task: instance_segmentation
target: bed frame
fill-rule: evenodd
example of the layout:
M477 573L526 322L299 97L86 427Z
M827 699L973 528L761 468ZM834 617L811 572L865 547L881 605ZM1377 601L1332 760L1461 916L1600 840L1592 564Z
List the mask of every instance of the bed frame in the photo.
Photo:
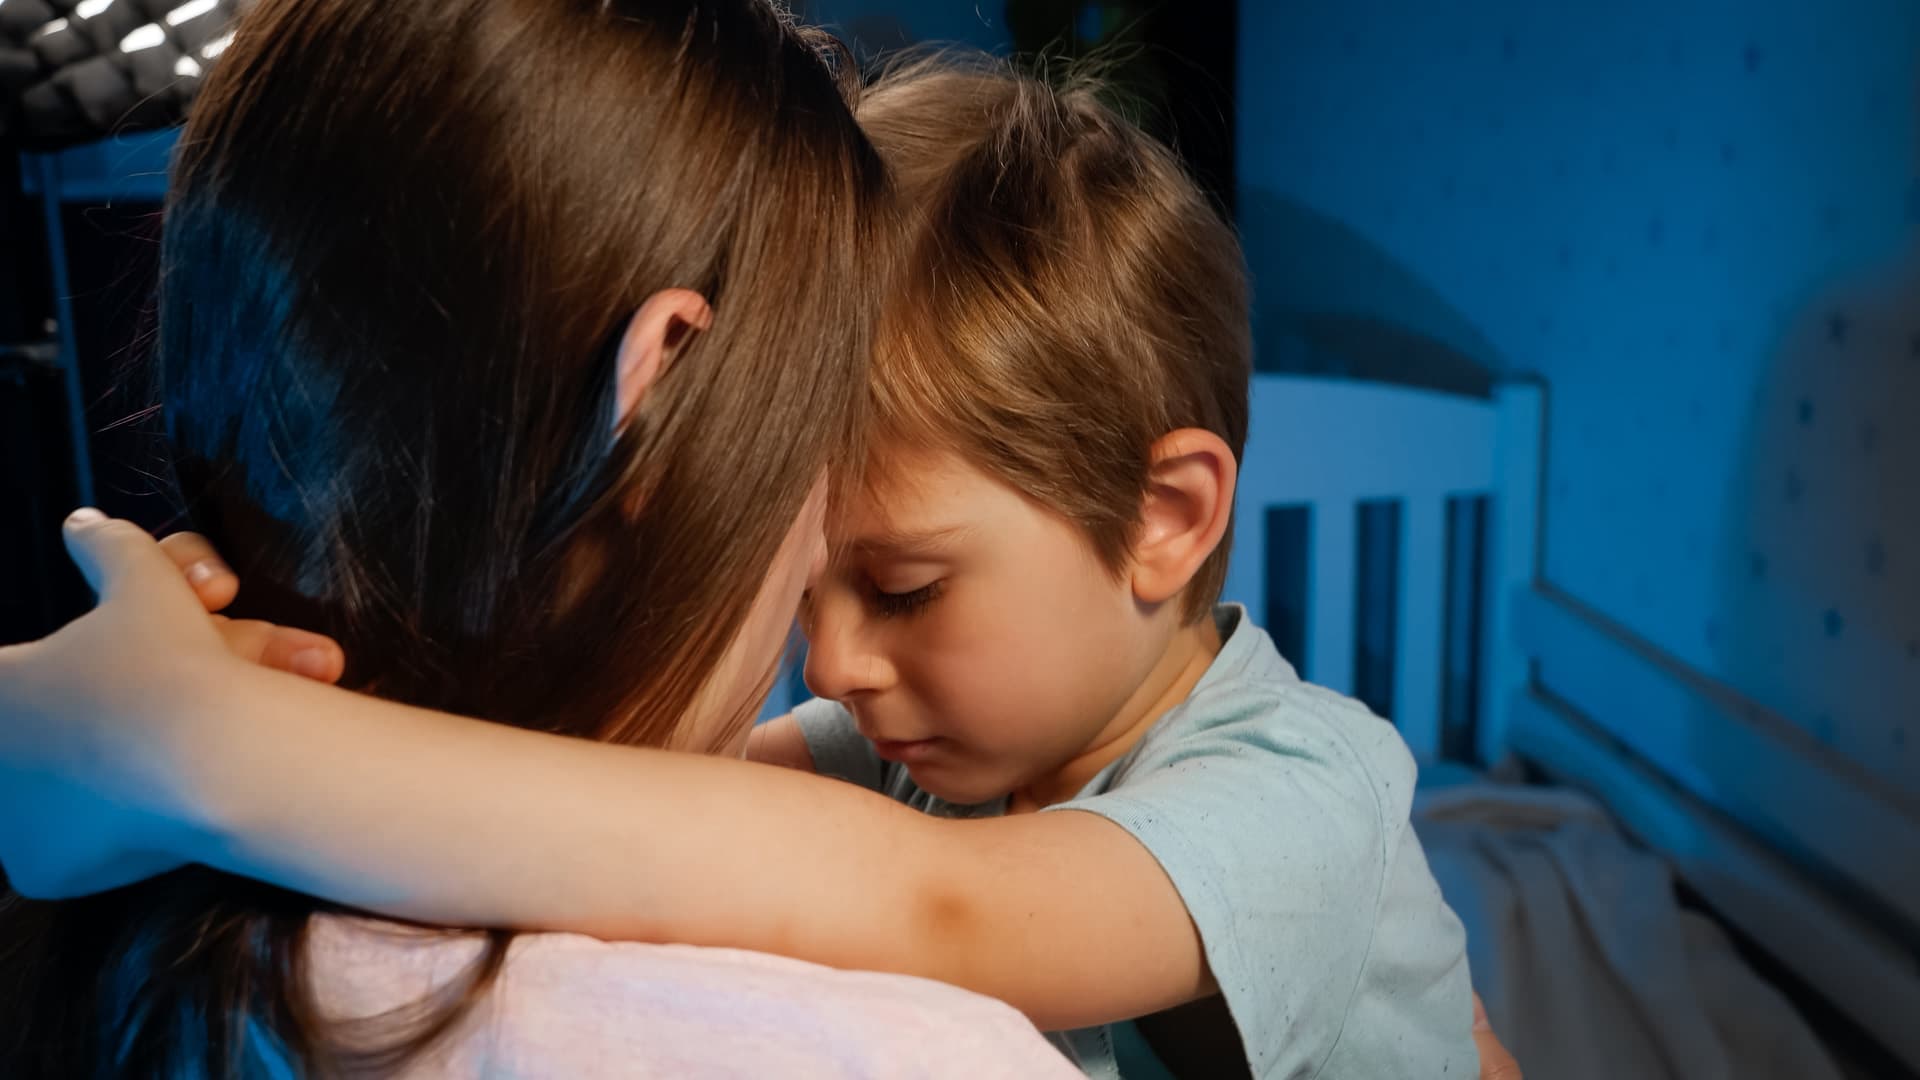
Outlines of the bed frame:
M1539 532L1545 413L1542 391L1531 384L1500 385L1490 400L1312 377L1261 375L1254 378L1252 426L1241 479L1228 597L1243 603L1284 642L1293 641L1306 678L1353 693L1367 647L1359 624L1391 627L1390 698L1383 707L1421 758L1472 757L1485 765L1516 757L1547 779L1587 790L1609 807L1628 832L1663 856L1712 909L1908 1067L1920 1065L1920 807L1780 717L1671 656L1542 579ZM1385 543L1355 523L1397 505L1397 539ZM1366 588L1359 567L1381 563L1385 550L1395 588Z
M1536 386L1503 386L1492 401L1354 381L1260 374L1252 380L1250 432L1241 470L1227 599L1246 604L1258 622L1271 628L1306 679L1346 693L1359 693L1394 718L1418 756L1438 759L1446 733L1458 751L1469 739L1481 758L1496 759L1504 746L1512 693L1526 684L1525 657L1479 644L1511 640L1511 608L1496 601L1535 580L1543 398ZM1383 628L1386 688L1363 687L1362 619ZM1387 587L1367 589L1361 566L1379 566L1387 558ZM1386 509L1384 536L1366 525L1381 520Z

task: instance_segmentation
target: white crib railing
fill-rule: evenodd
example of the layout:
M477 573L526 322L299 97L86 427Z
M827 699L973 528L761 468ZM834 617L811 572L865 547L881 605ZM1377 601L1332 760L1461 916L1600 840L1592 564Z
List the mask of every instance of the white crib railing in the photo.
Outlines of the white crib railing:
M1501 386L1490 400L1395 386L1304 376L1260 375L1253 380L1250 432L1240 476L1232 562L1225 593L1265 624L1276 614L1269 610L1267 511L1277 507L1305 507L1308 515L1304 657L1291 657L1309 680L1343 692L1355 692L1358 514L1363 503L1398 502L1400 526L1392 650L1392 718L1418 756L1435 758L1441 750L1443 667L1449 624L1447 605L1450 499L1486 498L1486 526L1478 552L1455 551L1453 557L1482 559L1477 710L1472 719L1479 756L1490 760L1502 755L1510 692L1526 683L1525 659L1511 646L1510 604L1498 601L1531 584L1536 570L1543 402L1538 386L1520 383Z

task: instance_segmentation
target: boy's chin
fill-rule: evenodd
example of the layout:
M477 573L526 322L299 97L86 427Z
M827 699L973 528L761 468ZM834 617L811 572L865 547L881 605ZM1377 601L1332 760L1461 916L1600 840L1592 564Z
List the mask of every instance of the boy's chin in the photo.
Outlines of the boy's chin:
M907 767L908 774L919 788L949 804L970 806L993 802L1007 795L1011 787L998 779L967 773L937 764L929 763Z

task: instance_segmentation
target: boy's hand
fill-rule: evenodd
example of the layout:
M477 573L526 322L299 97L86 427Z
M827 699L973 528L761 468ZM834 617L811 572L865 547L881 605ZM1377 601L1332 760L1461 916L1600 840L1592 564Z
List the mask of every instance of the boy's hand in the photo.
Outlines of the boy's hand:
M1518 1062L1499 1040L1495 1034L1488 1019L1483 1003L1476 992L1474 996L1474 1015L1473 1032L1480 1059L1481 1070L1480 1074L1481 1080L1523 1080Z
M338 648L325 638L248 621L209 619L206 608L228 603L237 585L218 571L192 574L202 588L188 588L182 570L203 564L211 549L193 537L164 548L137 526L85 510L68 518L63 534L70 553L101 601L95 609L44 640L0 649L0 863L15 891L49 899L110 889L170 869L193 842L192 792L184 790L180 755L220 744L216 736L195 739L155 722L159 701L191 701L196 688L223 684L238 658L336 679L342 666Z
M344 672L344 657L340 647L328 637L257 620L233 620L217 614L234 601L240 582L203 535L184 531L164 538L159 545L190 584L232 653L244 660L327 683L336 682Z

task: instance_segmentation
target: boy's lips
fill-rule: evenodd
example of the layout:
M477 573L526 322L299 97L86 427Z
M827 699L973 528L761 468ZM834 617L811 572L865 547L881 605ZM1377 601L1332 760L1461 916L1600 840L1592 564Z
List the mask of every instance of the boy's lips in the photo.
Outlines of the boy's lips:
M890 740L875 738L871 740L878 756L887 761L903 764L911 764L923 760L930 754L937 751L938 745L941 741L938 737L916 740Z

